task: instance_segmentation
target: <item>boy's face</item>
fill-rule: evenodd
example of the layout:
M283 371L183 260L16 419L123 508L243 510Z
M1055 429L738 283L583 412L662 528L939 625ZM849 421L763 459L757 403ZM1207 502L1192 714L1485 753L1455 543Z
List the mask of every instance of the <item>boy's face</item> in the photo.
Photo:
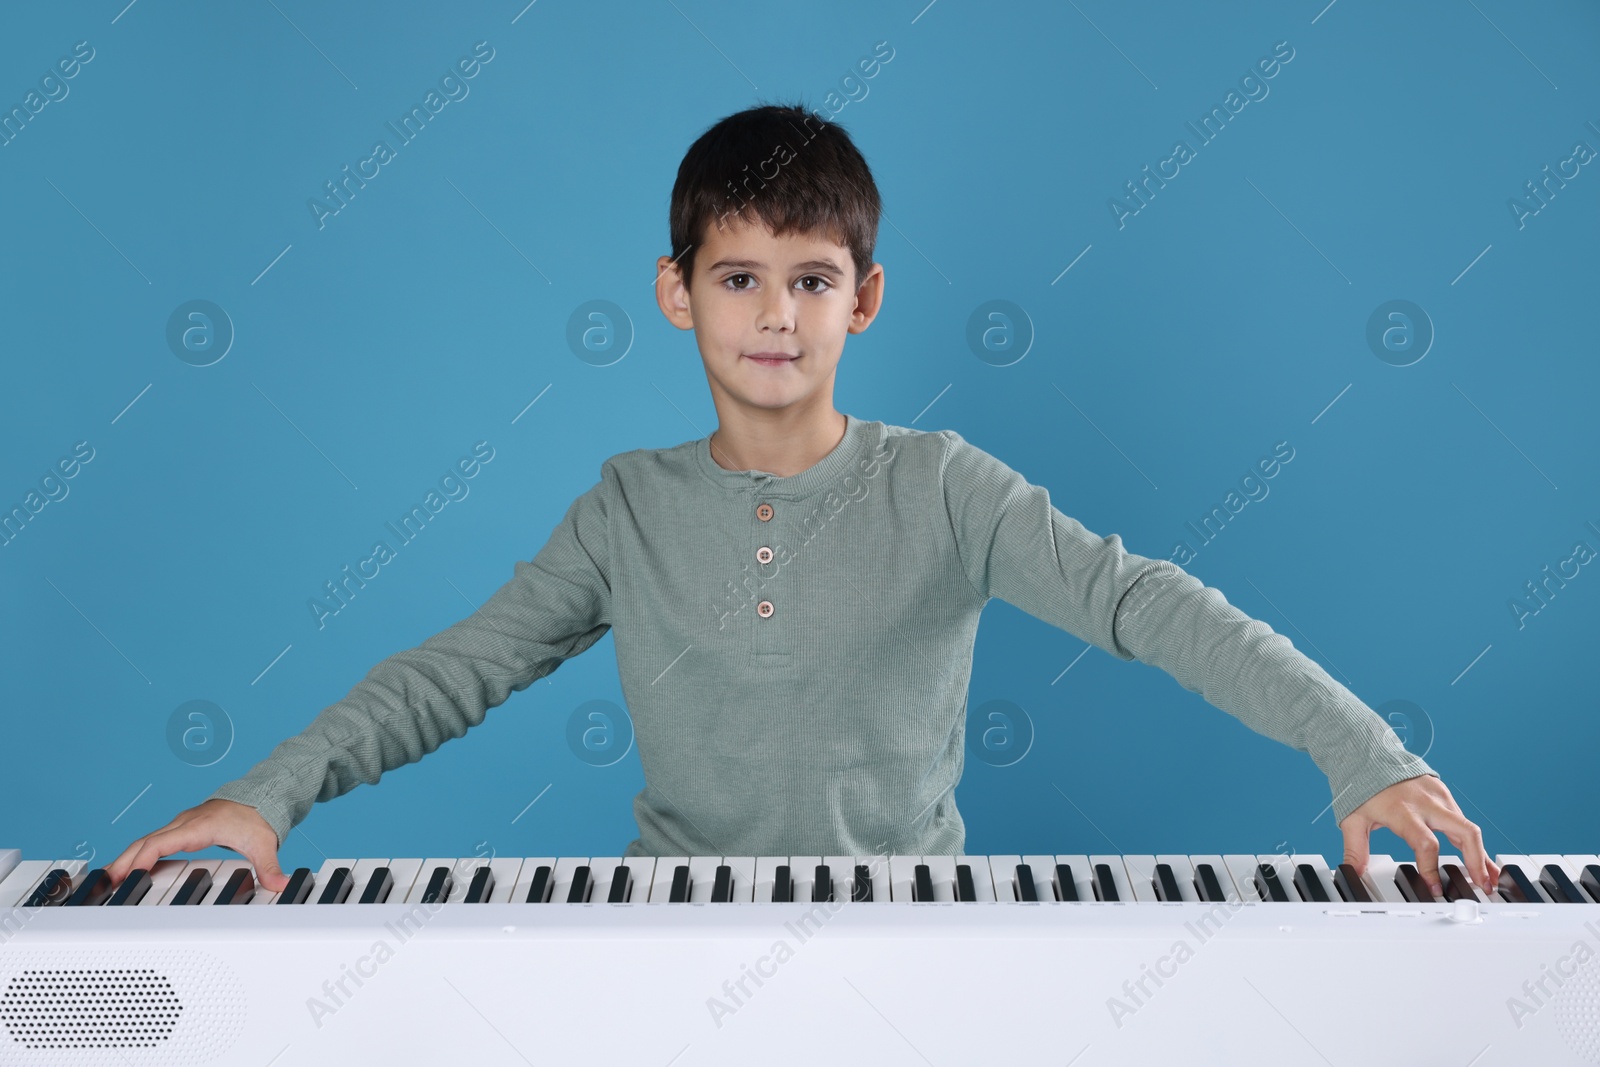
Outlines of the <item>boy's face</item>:
M665 255L658 260L657 299L664 314L679 329L693 329L719 415L725 417L728 404L747 409L781 410L798 407L831 414L834 376L847 334L863 332L879 311L883 290L883 267L877 263L858 287L855 283L853 261L848 248L822 235L789 234L778 239L764 223L730 219L721 227L709 224L704 242L695 249L692 290L684 285L680 267ZM766 362L751 357L771 352L797 358Z

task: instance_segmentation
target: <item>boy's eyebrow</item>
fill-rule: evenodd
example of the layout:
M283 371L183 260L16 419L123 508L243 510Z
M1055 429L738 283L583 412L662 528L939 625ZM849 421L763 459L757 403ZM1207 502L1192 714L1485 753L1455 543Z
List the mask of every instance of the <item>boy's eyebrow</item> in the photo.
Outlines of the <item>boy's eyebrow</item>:
M725 268L755 269L766 269L766 264L746 259L720 259L707 268L709 273ZM831 260L809 260L795 265L795 269L826 271L843 276L843 270Z

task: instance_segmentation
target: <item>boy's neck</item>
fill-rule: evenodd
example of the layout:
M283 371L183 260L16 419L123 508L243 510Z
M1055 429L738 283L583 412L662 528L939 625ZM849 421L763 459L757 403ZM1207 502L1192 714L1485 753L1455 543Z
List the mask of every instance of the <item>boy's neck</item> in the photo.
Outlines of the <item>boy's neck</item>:
M764 412L757 414L735 411L725 412L710 439L710 452L714 461L723 468L736 471L760 470L782 477L790 477L809 469L833 451L843 440L847 426L846 417L829 406L820 413Z

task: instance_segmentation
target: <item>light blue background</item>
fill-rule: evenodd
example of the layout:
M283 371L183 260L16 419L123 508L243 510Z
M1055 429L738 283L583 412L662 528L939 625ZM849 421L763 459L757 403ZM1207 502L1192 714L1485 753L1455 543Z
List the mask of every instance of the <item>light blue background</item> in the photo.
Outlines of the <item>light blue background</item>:
M458 621L532 556L608 455L703 437L716 423L693 340L660 317L651 293L674 174L685 149L714 120L758 102L825 99L880 40L895 54L838 115L871 163L887 208L875 257L887 267L887 304L871 331L848 341L835 402L856 417L959 432L1050 490L1055 506L1142 554L1166 558L1180 538L1201 549L1187 569L1283 634L1376 709L1412 702L1404 727L1499 852L1594 852L1595 640L1600 631L1600 566L1588 565L1520 628L1507 603L1581 541L1600 550L1595 321L1600 167L1587 165L1520 227L1507 203L1581 141L1600 149L1600 14L1588 3L1336 4L1076 4L660 2L330 6L295 0L219 4L112 1L11 10L0 43L0 105L10 110L82 39L95 56L0 152L4 416L0 426L0 505L12 508L80 440L95 456L0 554L5 690L0 846L101 861L237 775L345 693L376 661ZM1254 734L1156 670L1120 662L997 600L979 636L969 709L1002 699L1023 708L1035 736L1025 759L1000 768L971 755L958 795L972 852L1266 852L1282 845L1338 856L1326 782L1307 757ZM285 868L342 856L616 854L636 833L629 801L643 783L636 753L597 769L568 749L568 717L587 700L622 701L610 637L425 760L318 809L283 848ZM496 457L400 556L319 631L306 604L481 439ZM495 58L322 229L307 205L481 40ZM1295 56L1195 159L1119 229L1107 201L1159 160L1281 40ZM1397 368L1367 346L1367 318L1394 298L1420 304L1437 335L1425 359ZM167 346L168 317L196 298L221 305L237 333L225 359L196 368ZM625 359L597 368L567 346L568 317L594 298L622 307L635 335ZM1020 363L993 367L965 342L970 315L996 298L1024 309L1033 341ZM191 699L222 707L234 737L220 761L195 768L168 747L168 718ZM1295 456L1209 546L1186 531L1282 440Z

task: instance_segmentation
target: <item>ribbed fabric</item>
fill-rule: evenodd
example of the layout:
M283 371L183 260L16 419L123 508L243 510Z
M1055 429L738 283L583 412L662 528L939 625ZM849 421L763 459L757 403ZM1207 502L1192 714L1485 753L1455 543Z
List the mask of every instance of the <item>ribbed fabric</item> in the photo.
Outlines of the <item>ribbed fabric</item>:
M602 463L600 481L574 501L546 544L476 612L418 646L382 660L345 696L240 778L212 794L256 807L282 839L313 807L423 756L612 630L620 676L647 784L632 802L640 833L626 855L776 855L957 854L965 848L965 829L952 792L962 773L967 695L977 623L986 601L995 596L1120 658L1154 664L1255 731L1307 752L1329 779L1337 821L1387 785L1431 771L1372 710L1264 623L1251 619L1176 565L1126 552L1118 535L1099 537L1051 505L1048 492L952 431L927 432L846 417L846 436L820 463L792 477L723 469L712 460L707 439L619 454Z

